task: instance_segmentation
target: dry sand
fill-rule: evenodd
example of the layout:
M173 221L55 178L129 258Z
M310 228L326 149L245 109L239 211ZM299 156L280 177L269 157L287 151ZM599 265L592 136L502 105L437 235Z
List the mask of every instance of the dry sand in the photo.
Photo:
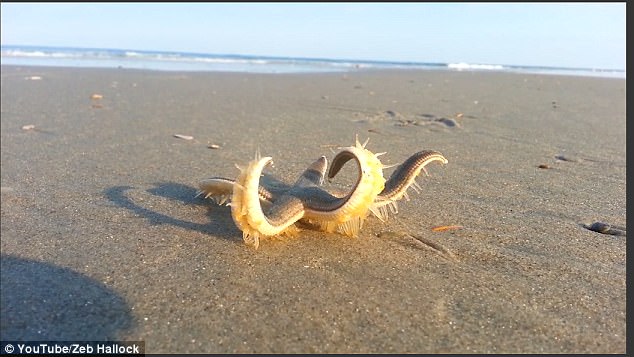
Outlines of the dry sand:
M1 110L1 250L2 256L1 339L42 340L145 340L147 352L410 353L626 352L626 235L601 234L583 227L599 220L624 231L626 224L625 80L523 74L411 71L276 75L213 73L182 73L97 69L73 69L3 66ZM244 245L227 207L194 197L199 179L216 175L235 177L235 164L249 161L257 150L276 161L270 173L290 183L313 159L354 142L370 136L369 150L388 153L381 157L385 164L398 163L417 150L436 149L449 159L448 165L428 165L429 176L419 178L423 191L400 203L400 213L385 225L370 217L358 239L304 229L296 239L264 240L256 251ZM336 183L344 186L353 180L353 165ZM435 233L433 226L458 225L464 227ZM177 139L174 134L194 136L194 140Z

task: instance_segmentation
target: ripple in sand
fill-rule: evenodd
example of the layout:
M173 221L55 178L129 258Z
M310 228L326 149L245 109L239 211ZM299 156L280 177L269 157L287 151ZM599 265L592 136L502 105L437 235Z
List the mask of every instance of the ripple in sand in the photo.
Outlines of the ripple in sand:
M430 239L423 237L424 236L410 234L406 232L400 231L383 231L385 232L378 233L376 237L397 241L405 239L415 243L419 247L423 248L436 254L440 257L451 262L458 262L458 260L454 253L443 245Z

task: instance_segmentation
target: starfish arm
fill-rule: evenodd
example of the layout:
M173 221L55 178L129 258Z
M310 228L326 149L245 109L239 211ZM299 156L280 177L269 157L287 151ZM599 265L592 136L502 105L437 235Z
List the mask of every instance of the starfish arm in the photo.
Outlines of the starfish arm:
M293 224L304 216L304 211L300 201L286 195L282 196L279 203L277 201L272 204L268 211L273 214L270 220L263 210L259 198L258 189L263 169L273 160L269 157L265 157L251 161L246 168L242 170L235 182L232 198L231 208L233 220L243 233L243 238L246 243L257 248L259 244L259 238L281 234L286 231L291 232L295 231Z
M300 176L297 180L294 185L296 187L319 186L323 184L324 178L326 172L327 164L327 160L325 156L321 156L321 157L311 164Z
M328 231L336 230L350 236L356 236L368 212L369 208L373 203L379 192L383 189L385 180L382 175L382 165L375 155L358 143L358 145L344 148L334 158L330 168L328 177L332 178L346 162L352 160L356 162L358 170L358 178L350 192L342 196L338 194L324 190L318 187L302 188L294 188L292 191L295 196L301 198L306 212L306 216L310 221L318 223ZM354 224L348 222L359 222Z
M418 190L420 188L414 179L420 174L421 170L425 171L425 166L435 161L445 164L449 161L440 153L432 150L423 150L412 155L400 165L396 169L390 176L386 182L384 188L378 196L373 208L381 208L387 205L391 206L392 211L396 211L396 201L405 196L407 199L407 188L412 187ZM382 219L387 218L387 210L380 210L386 214L378 217Z
M199 184L200 191L198 191L196 197L201 196L204 198L210 198L214 199L217 203L221 205L226 203L230 200L233 190L234 184L233 180L221 177L212 177L200 181Z
M214 199L220 205L230 202L235 183L236 182L232 179L221 177L214 177L200 180L199 187L200 191L198 191L196 197L201 196ZM264 203L269 203L273 202L279 197L289 190L291 186L276 179L269 175L264 175L258 188L258 193L260 200Z

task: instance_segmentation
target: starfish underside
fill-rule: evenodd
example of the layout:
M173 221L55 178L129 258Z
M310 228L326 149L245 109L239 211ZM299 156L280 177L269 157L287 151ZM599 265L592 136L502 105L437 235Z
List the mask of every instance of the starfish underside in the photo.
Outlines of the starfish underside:
M233 220L242 232L245 243L258 248L261 237L284 235L294 235L299 231L295 224L299 221L311 223L325 232L336 232L352 237L356 237L370 211L382 221L386 221L390 213L398 213L397 201L404 197L409 200L406 190L411 187L417 191L421 188L414 180L427 165L435 160L444 164L448 162L440 152L426 150L415 153L397 167L388 180L383 177L383 169L388 168L377 158L384 153L375 154L365 148L367 141L361 145L357 139L355 145L343 148L334 158L328 172L328 179L333 179L348 160L355 160L358 170L357 181L349 192L327 190L322 186L326 174L327 162L326 157L322 156L310 165L292 185L288 184L262 173L263 169L273 161L271 157L260 157L259 153L245 168L238 167L241 171L235 180L221 177L214 177L200 181L199 195L214 199L217 203L230 205Z

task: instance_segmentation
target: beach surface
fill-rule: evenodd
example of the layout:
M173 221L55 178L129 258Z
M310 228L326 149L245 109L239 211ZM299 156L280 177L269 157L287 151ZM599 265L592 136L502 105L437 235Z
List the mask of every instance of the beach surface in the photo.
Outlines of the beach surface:
M1 87L1 340L143 340L148 353L626 353L626 187L625 80L618 79L503 73L427 71L376 71L329 74L268 74L168 72L115 69L84 69L2 66ZM415 152L427 149L440 151L449 161L445 166L432 162L418 179L423 190L398 203L400 212L385 223L368 217L357 239L304 228L296 238L262 239L258 251L245 245L228 208L196 196L199 180L214 176L237 177L236 164L245 165L257 152L273 157L275 165L266 172L290 183L321 154L332 160L339 147L353 145L356 134L372 152L388 152L380 158L384 164L398 164ZM354 181L354 165L348 164L331 185L346 188ZM611 225L600 232L588 229L595 221ZM193 136L190 141L173 135Z

